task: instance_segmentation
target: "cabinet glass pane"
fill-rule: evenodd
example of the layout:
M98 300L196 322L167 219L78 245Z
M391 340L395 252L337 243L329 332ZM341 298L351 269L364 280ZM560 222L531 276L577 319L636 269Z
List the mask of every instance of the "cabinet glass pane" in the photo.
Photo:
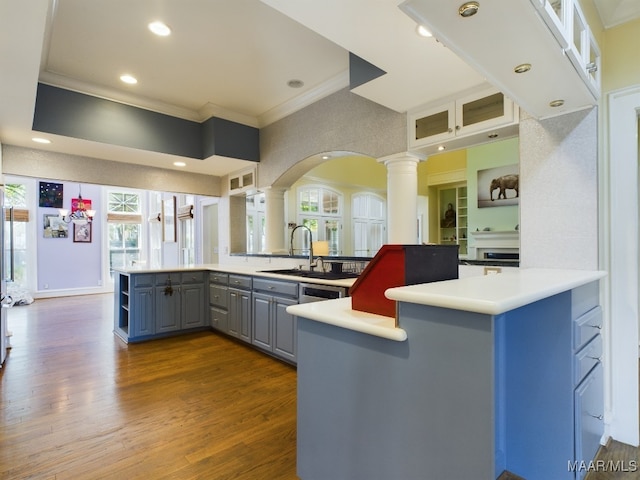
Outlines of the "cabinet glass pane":
M503 116L504 112L504 96L501 92L485 97L466 103L462 106L463 126L471 125Z
M441 112L417 119L415 123L416 133L416 140L448 132L449 126L449 111L447 110Z
M585 23L582 18L579 11L574 7L573 22L573 43L579 54L583 58L586 44L585 39L586 32L586 28Z
M556 15L560 23L564 23L563 0L550 0L550 4L553 11Z

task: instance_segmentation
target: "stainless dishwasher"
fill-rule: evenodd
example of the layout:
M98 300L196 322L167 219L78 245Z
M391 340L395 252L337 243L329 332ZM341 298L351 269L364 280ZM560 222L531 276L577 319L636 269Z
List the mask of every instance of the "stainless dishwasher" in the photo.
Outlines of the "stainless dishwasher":
M345 287L308 283L299 283L299 304L346 297L348 293L348 289Z

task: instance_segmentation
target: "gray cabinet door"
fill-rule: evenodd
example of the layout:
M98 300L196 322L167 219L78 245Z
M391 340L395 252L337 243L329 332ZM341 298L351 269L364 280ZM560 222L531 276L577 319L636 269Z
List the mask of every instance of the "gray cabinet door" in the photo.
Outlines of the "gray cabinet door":
M133 294L131 301L132 315L130 319L130 325L134 326L131 338L156 334L155 333L154 311L153 304L153 287L138 287L133 289Z
M253 333L252 342L253 344L269 351L273 351L272 310L272 296L257 293L253 293Z
M286 312L286 306L297 304L297 301L293 300L275 297L274 300L274 319L273 323L274 337L273 349L274 353L283 358L293 362L297 362L297 317Z
M247 342L251 341L251 292L237 289L230 289L229 290L228 334L241 339Z
M172 292L165 291L165 287L155 287L156 322L156 333L163 333L177 331L181 328L180 315L181 317L180 306L180 295L177 287L173 287Z
M184 284L181 286L182 316L182 321L181 328L186 329L205 326L205 298L204 284Z

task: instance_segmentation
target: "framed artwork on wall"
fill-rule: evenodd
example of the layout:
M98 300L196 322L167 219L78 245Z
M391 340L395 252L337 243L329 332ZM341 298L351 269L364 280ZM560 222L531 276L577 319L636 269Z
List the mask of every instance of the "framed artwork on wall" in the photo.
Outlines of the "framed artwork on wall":
M63 208L63 184L57 183L45 182L41 181L39 184L39 207Z
M91 243L92 239L92 224L90 223L83 224L79 224L73 223L73 241L77 243Z
M68 238L68 226L58 215L52 214L43 214L43 234L44 238Z
M503 206L508 205L519 205L519 168L518 164L504 166L491 168L477 171L477 194L478 208Z

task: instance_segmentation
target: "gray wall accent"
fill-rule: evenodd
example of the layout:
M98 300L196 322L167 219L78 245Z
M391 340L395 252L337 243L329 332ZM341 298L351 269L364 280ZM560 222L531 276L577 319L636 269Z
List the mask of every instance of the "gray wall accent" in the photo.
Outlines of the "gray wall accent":
M394 111L356 95L345 88L260 130L260 145L261 159L258 178L259 187L276 186L288 188L304 173L323 161L314 158L302 161L308 157L324 152L339 151L353 152L378 158L407 150L406 123L406 115Z
M25 148L8 145L2 145L3 173L14 175L89 183L179 193L189 193L210 196L221 196L221 178L217 177L132 164Z
M202 123L187 120L108 100L39 83L33 122L33 129L37 131L145 150L176 155L200 160L216 155L253 161L259 161L259 132L256 128L214 117Z
M214 155L229 157L252 161L260 161L259 140L259 130L255 128L235 122L215 117L212 117L202 124L203 153L204 159Z
M350 52L349 53L349 73L350 77L349 82L349 88L353 89L385 74L385 71L358 56Z
M568 268L590 270L598 269L598 176L597 109L593 108L544 120L536 120L523 113L520 122L520 195L521 267Z

